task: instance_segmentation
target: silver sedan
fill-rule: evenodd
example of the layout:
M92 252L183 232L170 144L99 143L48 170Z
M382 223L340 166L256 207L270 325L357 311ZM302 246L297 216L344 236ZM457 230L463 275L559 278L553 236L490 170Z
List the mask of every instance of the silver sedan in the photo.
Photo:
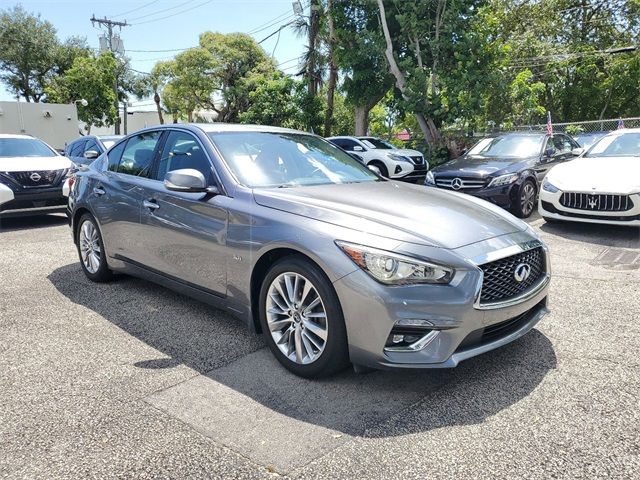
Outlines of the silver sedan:
M142 277L214 305L243 320L253 331L262 332L273 354L288 370L305 377L328 375L348 365L377 368L416 368L455 367L460 361L506 344L526 334L547 312L547 290L551 276L547 248L526 224L487 202L464 195L384 179L320 137L297 131L267 127L212 124L208 125L168 125L146 129L126 137L75 176L69 200L69 218L84 274L93 281L108 281L116 271Z

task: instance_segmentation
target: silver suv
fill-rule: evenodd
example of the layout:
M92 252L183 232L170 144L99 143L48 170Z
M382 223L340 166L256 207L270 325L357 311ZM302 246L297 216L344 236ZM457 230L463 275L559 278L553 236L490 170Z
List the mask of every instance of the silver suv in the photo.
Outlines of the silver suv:
M84 274L93 281L108 281L115 271L143 277L215 305L242 319L252 329L262 332L270 349L281 363L296 374L309 377L330 374L351 363L376 368L452 368L462 360L509 343L530 331L547 311L547 293L550 277L547 248L527 225L500 208L467 195L385 180L321 137L293 130L243 125L209 124L205 125L164 125L132 134L78 173L69 198L71 226Z
M408 149L399 149L390 143L378 138L369 136L355 137L347 136L329 137L330 142L344 150L361 158L364 164L372 168L385 178L423 184L429 167L423 156L419 151Z

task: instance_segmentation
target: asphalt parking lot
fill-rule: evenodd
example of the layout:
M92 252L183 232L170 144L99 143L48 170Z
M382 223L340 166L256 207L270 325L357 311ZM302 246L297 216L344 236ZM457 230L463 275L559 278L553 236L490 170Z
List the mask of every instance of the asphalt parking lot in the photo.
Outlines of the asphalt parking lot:
M152 284L124 276L107 285L92 284L82 275L64 216L1 221L0 232L0 478L242 478L284 476L295 478L519 478L640 477L640 230L582 225L547 225L538 217L529 221L551 248L554 276L551 291L551 312L533 332L511 345L467 361L454 370L355 374L350 371L322 381L305 381L286 372L274 360L261 339L222 312Z

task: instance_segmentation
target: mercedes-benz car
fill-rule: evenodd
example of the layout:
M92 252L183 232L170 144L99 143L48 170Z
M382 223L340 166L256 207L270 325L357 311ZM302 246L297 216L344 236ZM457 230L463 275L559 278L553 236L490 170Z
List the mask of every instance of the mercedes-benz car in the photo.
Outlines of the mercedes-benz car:
M89 166L78 171L69 197L69 217L83 272L91 281L108 281L116 271L143 277L214 305L243 320L251 330L262 332L271 351L286 368L301 376L312 377L331 374L351 363L358 368L432 368L453 367L463 360L512 342L532 329L546 313L550 273L548 249L528 225L491 204L470 196L384 179L321 137L289 129L229 124L175 125L147 128L123 139Z
M26 135L0 134L0 217L19 216L62 212L66 212L67 200L64 191L74 166L68 159L60 155L51 147L39 139Z
M462 156L435 168L427 173L426 184L444 189L454 190L476 196L509 210L518 217L523 218L529 217L535 208L539 185L547 171L556 164L569 160L578 154L578 144L566 134L558 133L551 136L544 133L532 132L517 132L484 138Z
M621 129L604 136L580 157L551 169L544 179L539 198L539 213L548 221L563 221L610 224L632 226L640 226L640 129Z
M384 177L413 183L423 183L429 167L428 163L419 151L410 149L401 149L386 141L379 138L368 136L355 137L347 136L337 136L326 138L332 143L350 154L355 155L361 159L363 163Z
M74 140L65 145L64 153L71 161L77 165L86 164L90 163L112 146L124 136L120 135L87 135Z

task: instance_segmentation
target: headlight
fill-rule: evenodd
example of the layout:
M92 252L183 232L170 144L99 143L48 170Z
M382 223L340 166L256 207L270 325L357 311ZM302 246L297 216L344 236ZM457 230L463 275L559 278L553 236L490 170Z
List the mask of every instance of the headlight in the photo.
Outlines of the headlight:
M428 171L426 175L425 184L435 185L436 184L434 176L432 172L430 171Z
M407 162L411 163L411 160L408 158L400 155L394 154L390 154L387 156L393 160L399 162Z
M542 189L548 192L552 193L556 193L560 190L557 187L549 182L546 177L545 177L542 184Z
M487 187L493 187L507 185L516 182L518 178L518 173L508 174L499 176L493 179Z
M376 280L382 283L392 285L400 285L420 283L439 284L447 284L453 279L455 269L382 250L340 241L335 242L354 262Z

